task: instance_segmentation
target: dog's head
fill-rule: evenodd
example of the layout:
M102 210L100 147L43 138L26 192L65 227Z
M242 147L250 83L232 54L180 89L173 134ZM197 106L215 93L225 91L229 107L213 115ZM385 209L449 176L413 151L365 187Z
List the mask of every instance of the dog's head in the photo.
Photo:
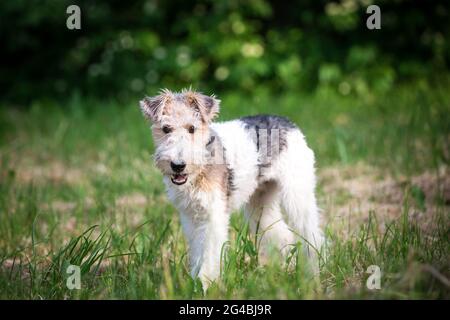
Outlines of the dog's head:
M164 89L156 97L147 97L140 101L140 107L144 115L152 124L152 131L156 149L154 157L156 165L165 176L169 176L173 184L182 185L190 179L195 177L201 170L208 155L208 150L207 146L211 139L209 124L219 112L219 101L213 96L209 96L190 90L184 90L180 92L173 92Z

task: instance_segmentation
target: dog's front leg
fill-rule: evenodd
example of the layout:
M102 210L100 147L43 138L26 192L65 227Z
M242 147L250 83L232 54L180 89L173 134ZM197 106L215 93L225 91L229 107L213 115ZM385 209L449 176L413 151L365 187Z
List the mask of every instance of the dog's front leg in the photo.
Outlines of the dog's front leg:
M205 290L211 282L217 279L220 275L222 255L223 249L228 237L228 230L229 214L224 210L224 206L218 205L212 206L210 210L205 211L204 214L195 214L181 213L181 220L186 238L187 238L189 246L189 254L191 269L191 274L193 278L199 277Z

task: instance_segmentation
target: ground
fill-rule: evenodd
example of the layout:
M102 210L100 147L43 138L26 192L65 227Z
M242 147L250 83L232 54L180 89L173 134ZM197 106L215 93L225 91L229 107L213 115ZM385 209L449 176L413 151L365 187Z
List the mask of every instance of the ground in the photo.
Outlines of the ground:
M322 224L328 239L328 259L321 261L321 273L318 282L308 273L296 246L292 251L293 268L285 269L273 259L263 265L257 259L258 241L250 235L243 219L237 213L232 220L230 248L224 259L222 280L203 294L200 284L189 277L185 243L176 212L165 196L160 174L152 164L150 131L139 113L137 101L122 105L116 102L103 102L75 97L62 105L52 102L40 102L23 109L6 106L0 110L0 285L0 298L52 299L105 298L163 299L168 298L259 298L263 299L402 298L450 298L449 229L450 185L449 110L450 97L444 88L434 88L421 84L378 96L344 97L325 91L310 96L257 94L251 98L230 94L223 96L221 120L257 113L275 113L289 117L302 128L317 157L318 199L322 212ZM66 285L68 264L81 265L81 290L69 290ZM378 265L382 271L381 290L369 290L366 286L369 265Z

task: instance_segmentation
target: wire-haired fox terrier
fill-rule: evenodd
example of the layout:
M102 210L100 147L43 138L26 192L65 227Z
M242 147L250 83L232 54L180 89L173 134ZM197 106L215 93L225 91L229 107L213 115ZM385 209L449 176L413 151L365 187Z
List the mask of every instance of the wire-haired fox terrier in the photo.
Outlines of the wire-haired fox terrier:
M260 235L261 246L266 247L270 244L284 254L288 253L290 245L302 240L307 256L313 259L317 271L316 251L320 249L324 240L319 225L319 213L315 196L314 153L308 146L299 128L286 118L269 115L248 116L235 120L218 123L211 122L218 114L220 101L213 96L208 96L189 90L178 92L162 90L158 96L145 98L139 103L143 114L150 121L156 149L154 157L157 166L163 174L168 196L180 213L183 230L188 241L192 277L199 277L205 287L220 275L222 249L227 240L230 213L244 206L244 211L252 231Z

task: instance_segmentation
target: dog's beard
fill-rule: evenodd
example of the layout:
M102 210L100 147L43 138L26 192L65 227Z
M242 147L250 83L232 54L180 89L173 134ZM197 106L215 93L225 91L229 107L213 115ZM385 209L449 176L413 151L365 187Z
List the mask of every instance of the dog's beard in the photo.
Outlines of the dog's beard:
M186 168L181 172L174 172L171 167L171 158L167 157L162 154L156 153L154 157L156 167L160 170L162 174L169 178L171 182L175 185L180 186L186 184L186 182L195 180L197 175L204 170L205 165L209 164L210 159L209 158L209 151L205 148L198 148L195 153L193 152L191 157L182 157L183 160L187 162Z

